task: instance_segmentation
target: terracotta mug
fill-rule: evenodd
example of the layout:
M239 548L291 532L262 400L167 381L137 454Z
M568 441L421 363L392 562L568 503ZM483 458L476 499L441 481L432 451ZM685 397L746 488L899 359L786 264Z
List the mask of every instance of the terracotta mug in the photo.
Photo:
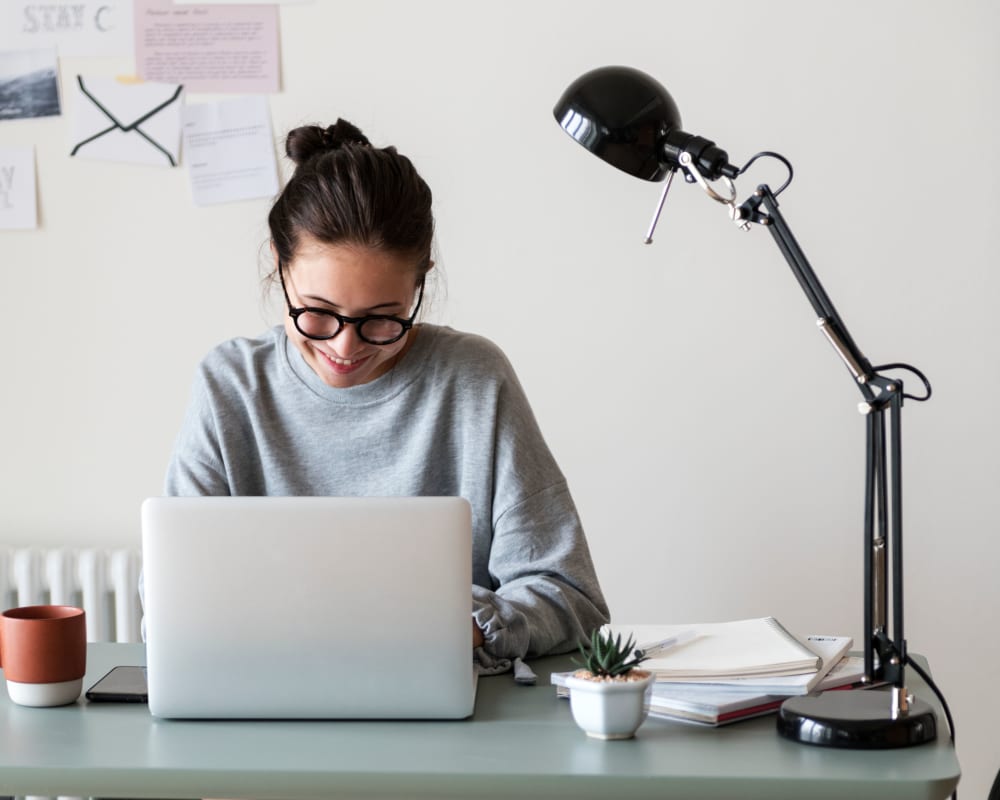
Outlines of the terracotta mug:
M65 705L76 701L81 692L86 666L86 628L84 611L77 607L53 605L39 605L11 609L0 615L0 666L3 670L9 696L17 704L36 707Z

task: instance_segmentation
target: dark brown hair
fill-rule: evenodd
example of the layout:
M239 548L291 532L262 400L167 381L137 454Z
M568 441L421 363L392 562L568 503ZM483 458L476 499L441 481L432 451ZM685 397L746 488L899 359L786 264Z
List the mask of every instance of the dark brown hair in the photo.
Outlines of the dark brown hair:
M304 126L291 130L286 139L286 153L297 168L272 207L268 219L273 245L280 263L287 264L294 258L303 233L323 243L357 245L405 255L412 257L419 279L430 269L434 222L431 208L432 192L407 157L398 153L394 147L374 148L359 128L339 118L335 124L324 129L318 126Z

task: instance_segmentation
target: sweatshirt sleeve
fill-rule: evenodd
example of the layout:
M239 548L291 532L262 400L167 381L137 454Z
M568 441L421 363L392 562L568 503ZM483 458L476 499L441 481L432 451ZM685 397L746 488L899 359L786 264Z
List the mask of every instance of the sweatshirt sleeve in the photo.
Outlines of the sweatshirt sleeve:
M194 380L190 398L169 462L165 482L165 494L169 496L215 496L231 494L220 446L216 422L216 413L205 369L203 365L198 371Z
M502 659L573 651L592 630L608 621L609 615L579 516L565 479L546 442L520 382L506 358L500 355L492 365L496 377L488 447L492 455L492 534L487 562L490 585L473 587L474 618L485 635L484 648L488 654Z
M503 513L495 525L490 561L490 572L497 585L495 591L475 586L473 592L474 618L485 634L485 648L490 655L509 658L565 652L575 649L580 639L587 637L592 629L607 622L609 617L581 525L567 486L564 481L531 496Z

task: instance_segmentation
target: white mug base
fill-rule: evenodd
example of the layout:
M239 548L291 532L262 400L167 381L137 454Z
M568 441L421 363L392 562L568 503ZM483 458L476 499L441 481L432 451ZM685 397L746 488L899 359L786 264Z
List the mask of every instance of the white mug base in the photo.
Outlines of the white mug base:
M7 681L7 691L12 701L22 706L43 707L60 706L75 702L81 694L83 682L83 677L70 681L46 683L26 683Z

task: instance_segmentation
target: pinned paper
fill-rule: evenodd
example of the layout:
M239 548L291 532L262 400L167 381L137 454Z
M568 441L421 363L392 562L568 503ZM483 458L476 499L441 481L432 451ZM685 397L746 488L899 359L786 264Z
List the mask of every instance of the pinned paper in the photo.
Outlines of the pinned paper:
M55 49L50 47L30 50L0 51L0 120L53 116L61 114L57 76L57 59Z
M49 46L56 48L60 56L131 56L133 52L133 30L132 0L74 0L70 2L39 2L35 0L6 0L0 4L0 47L19 48L34 48Z
M72 84L74 114L71 137L70 155L88 158L169 167L179 163L182 92L182 85L153 82L126 83L112 77L76 77Z
M316 0L173 0L175 5L230 5L234 4L249 5L271 4L284 5L293 5L312 4Z
M293 5L312 4L316 0L173 0L175 5L230 5L234 4L249 5L271 4L284 5Z
M34 150L30 145L21 147L0 147L0 229L30 229L37 228L37 207Z
M278 11L275 5L237 5L177 6L167 0L135 0L135 61L137 74L148 80L182 83L189 92L274 93L280 90L278 51Z
M214 103L185 105L183 131L185 154L194 202L200 206L273 196L278 192L277 165L267 100L263 97L250 96Z

